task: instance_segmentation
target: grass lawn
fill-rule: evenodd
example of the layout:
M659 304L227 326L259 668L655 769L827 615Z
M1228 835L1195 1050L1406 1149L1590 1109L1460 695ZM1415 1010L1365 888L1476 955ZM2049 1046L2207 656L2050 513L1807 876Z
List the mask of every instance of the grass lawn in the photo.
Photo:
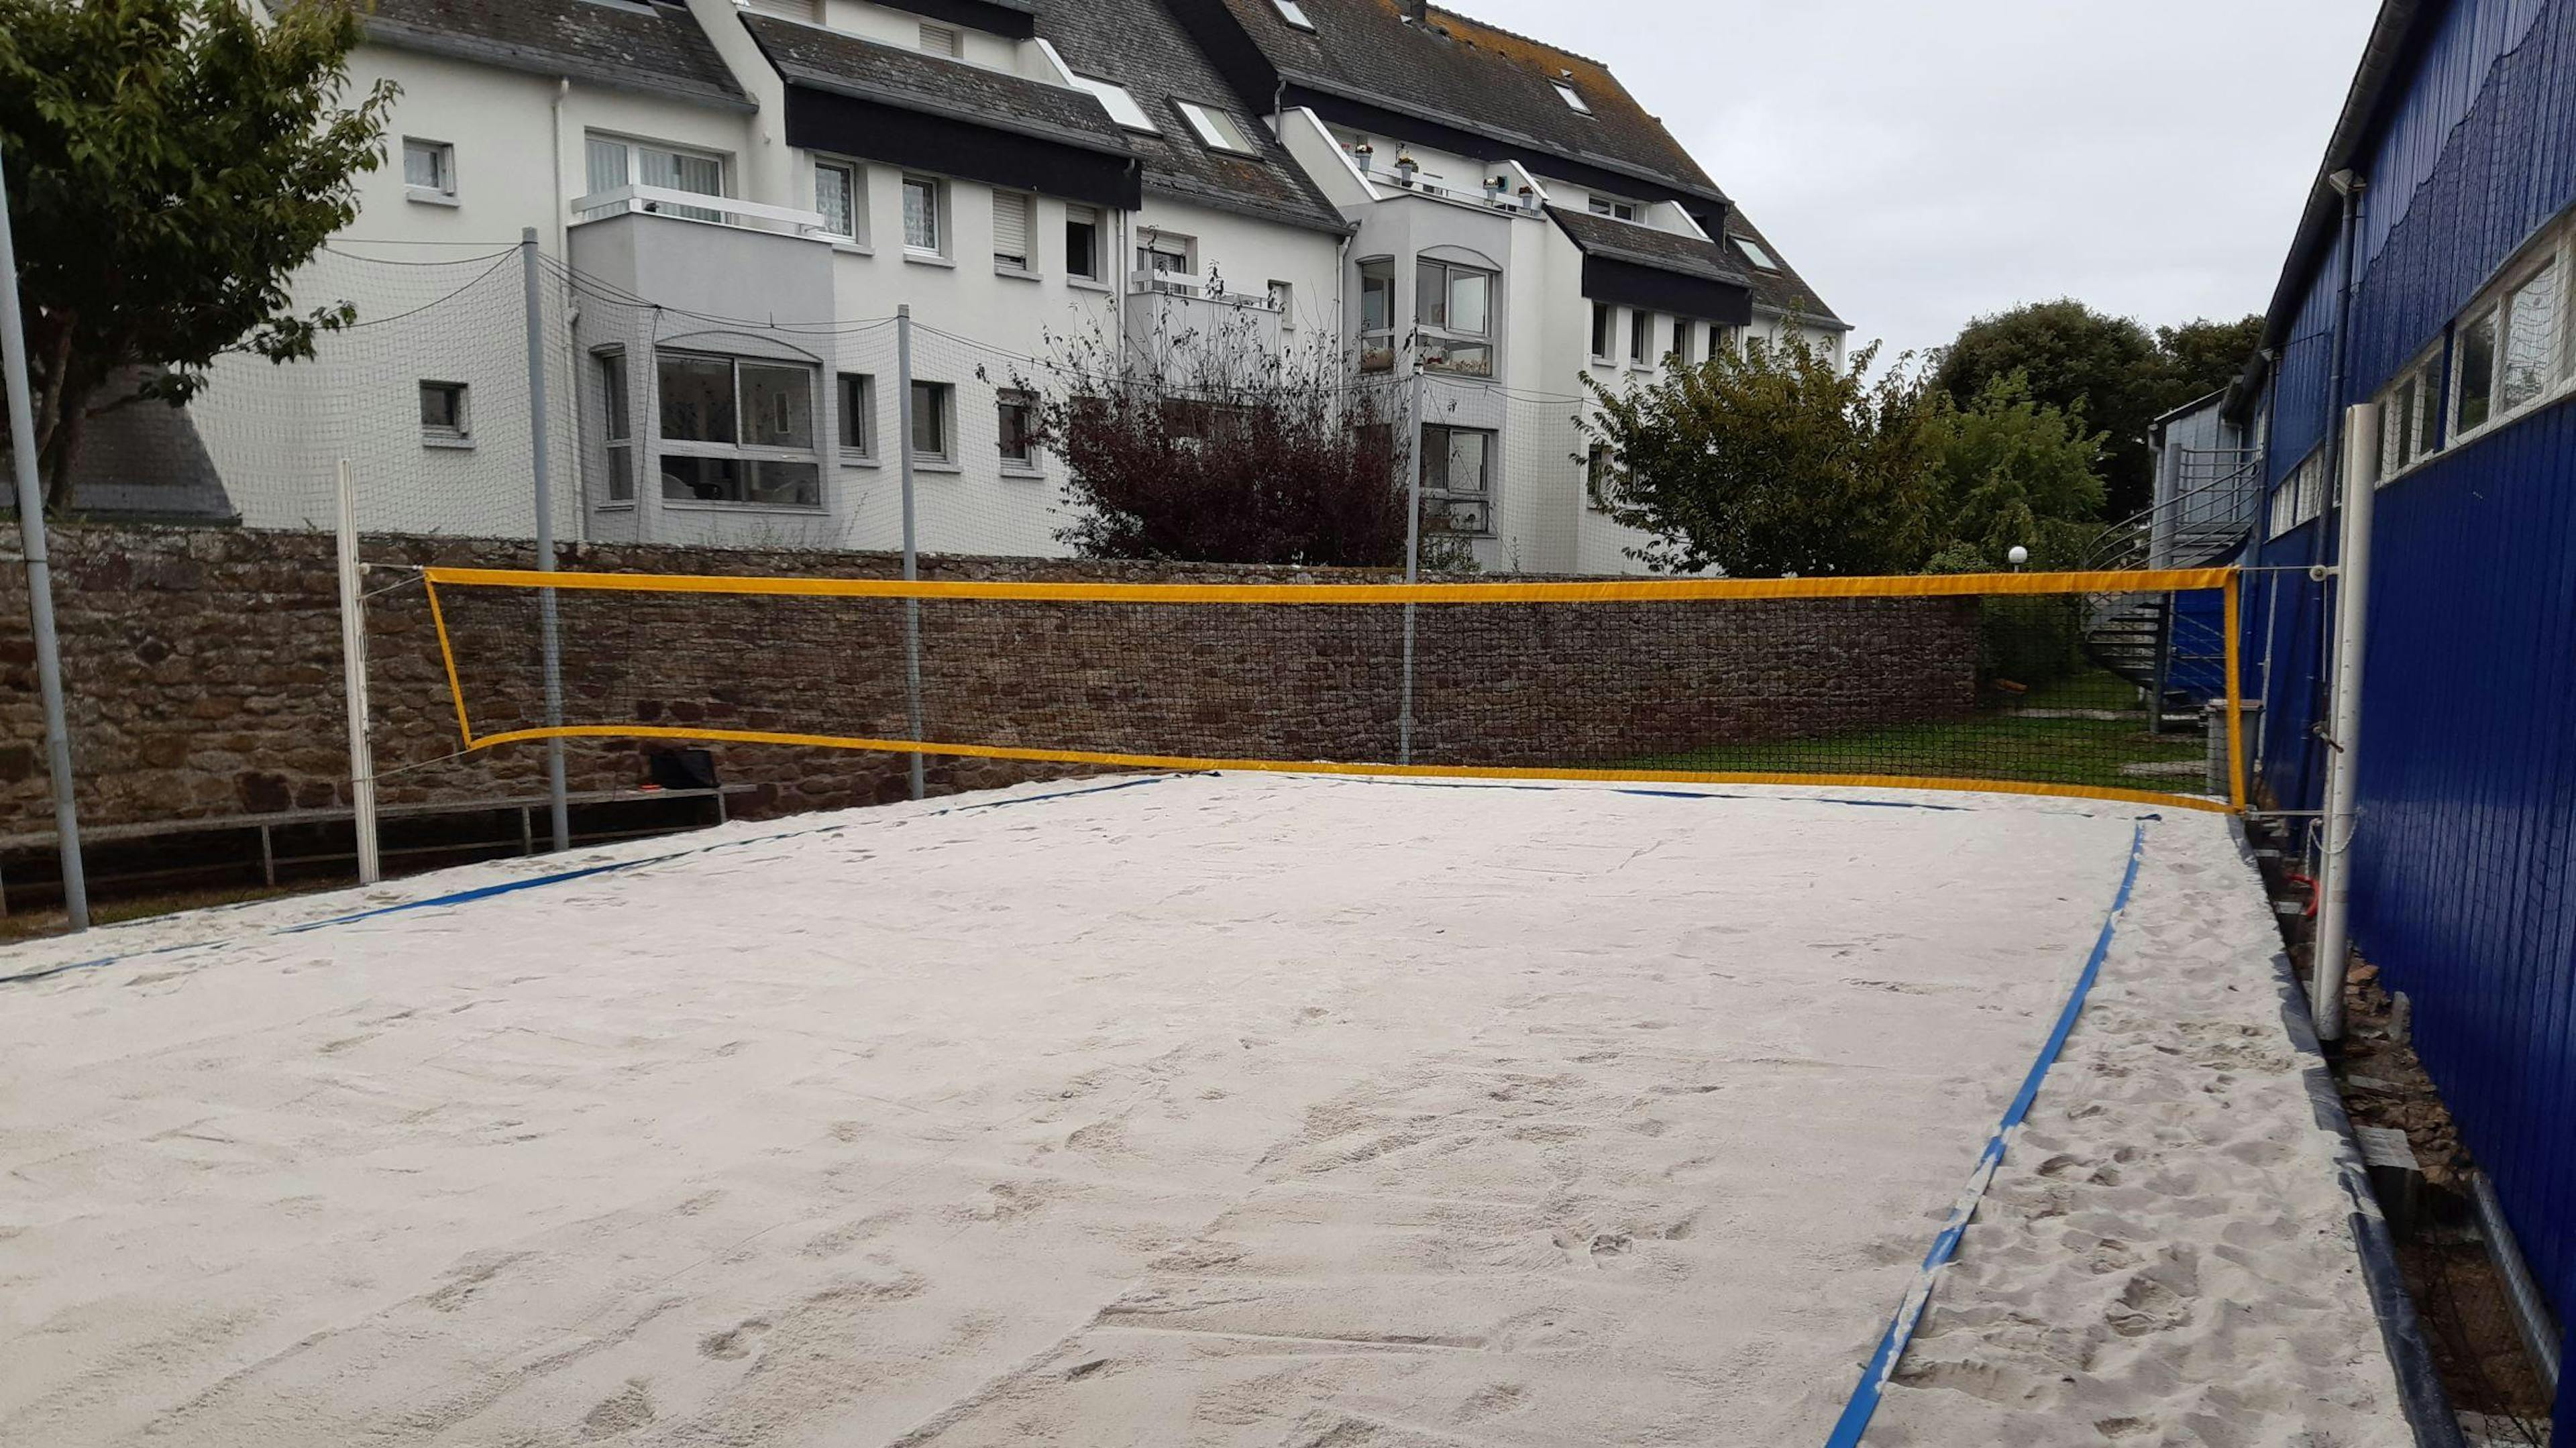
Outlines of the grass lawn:
M2205 759L2206 743L2197 731L2152 735L2135 687L2105 672L2089 671L2016 696L2001 696L1965 720L1878 728L1808 738L1710 746L1633 761L1639 767L1761 773L1869 774L2010 780L2181 793L2205 791L2201 773L2131 773L2122 766L2195 762ZM2032 717L2033 710L2115 711L2121 718Z

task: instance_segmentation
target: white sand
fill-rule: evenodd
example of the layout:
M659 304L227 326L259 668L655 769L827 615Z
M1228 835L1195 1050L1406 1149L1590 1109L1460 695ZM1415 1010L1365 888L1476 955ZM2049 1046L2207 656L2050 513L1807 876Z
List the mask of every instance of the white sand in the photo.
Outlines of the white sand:
M1293 780L1186 779L983 810L906 807L726 832L724 848L626 872L294 935L267 928L358 904L301 900L102 934L129 944L223 940L0 991L0 1443L60 1444L1340 1444L1819 1443L2100 926L2137 810L1968 796L1900 810L1815 801ZM2271 1010L2268 922L2218 819L2178 815L2153 826L2137 902L2095 1002L1930 1314L1870 1443L2086 1442L2134 1416L2140 1442L2398 1444L2404 1437L2327 1164ZM555 867L511 864L376 892L408 899ZM98 952L53 942L0 955L0 975ZM2107 1327L2087 1359L2049 1353Z

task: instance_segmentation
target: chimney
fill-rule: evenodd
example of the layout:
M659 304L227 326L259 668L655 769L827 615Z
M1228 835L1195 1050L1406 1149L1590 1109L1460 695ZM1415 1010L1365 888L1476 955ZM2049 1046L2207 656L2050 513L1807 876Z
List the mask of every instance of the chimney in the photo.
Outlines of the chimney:
M1405 23L1421 26L1427 24L1427 0L1398 0L1398 6L1401 16Z

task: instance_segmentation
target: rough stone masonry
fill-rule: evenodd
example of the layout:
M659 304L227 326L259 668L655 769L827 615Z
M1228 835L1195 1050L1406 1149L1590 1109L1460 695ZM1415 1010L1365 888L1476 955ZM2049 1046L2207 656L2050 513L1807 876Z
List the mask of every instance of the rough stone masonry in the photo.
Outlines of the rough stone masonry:
M1972 602L1928 599L1709 605L1424 606L1417 612L1413 751L1416 762L1561 765L1637 762L1707 743L1796 737L1954 716L1972 707L1978 638ZM334 545L329 534L73 524L54 532L56 596L84 819L97 824L187 820L344 804L348 795ZM929 735L957 742L1222 757L1393 760L1403 699L1399 608L930 604L922 612ZM565 690L572 722L645 722L899 738L904 732L900 604L881 602L565 594ZM418 565L528 567L525 542L370 536L368 630L380 796L391 804L527 795L541 788L541 746L525 743L463 753ZM538 675L529 595L442 589L478 734L533 722ZM879 752L716 743L722 778L756 786L742 812L767 815L885 801L904 792L905 760ZM0 567L0 833L42 830L51 823L22 566ZM562 550L563 568L850 578L899 576L894 555L582 544ZM931 558L924 578L1146 582L1380 582L1382 572L1124 562ZM574 789L628 787L644 774L644 743L577 740L567 750ZM943 793L1074 771L1061 765L933 757L928 778Z

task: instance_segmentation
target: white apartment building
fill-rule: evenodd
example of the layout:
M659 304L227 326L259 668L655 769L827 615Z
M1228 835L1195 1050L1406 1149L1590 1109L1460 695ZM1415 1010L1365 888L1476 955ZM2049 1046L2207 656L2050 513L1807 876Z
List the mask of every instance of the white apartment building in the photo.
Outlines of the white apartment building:
M387 136L394 163L363 180L360 215L299 292L299 301L348 297L366 325L330 340L318 364L226 363L191 413L233 506L250 525L327 524L328 477L345 458L359 479L367 527L503 535L529 532L530 415L521 269L505 248L537 234L556 534L565 538L890 548L900 540L898 446L913 453L920 547L938 553L1055 554L1066 513L1061 467L1021 439L1022 380L1063 338L1250 320L1267 338L1347 340L1359 371L1410 388L1423 486L1490 570L1618 572L1632 539L1587 506L1575 413L1585 372L1612 384L1792 318L1837 351L1843 326L1652 118L1596 62L1403 0L376 0L352 79L400 86ZM913 433L898 439L894 312L912 314Z

